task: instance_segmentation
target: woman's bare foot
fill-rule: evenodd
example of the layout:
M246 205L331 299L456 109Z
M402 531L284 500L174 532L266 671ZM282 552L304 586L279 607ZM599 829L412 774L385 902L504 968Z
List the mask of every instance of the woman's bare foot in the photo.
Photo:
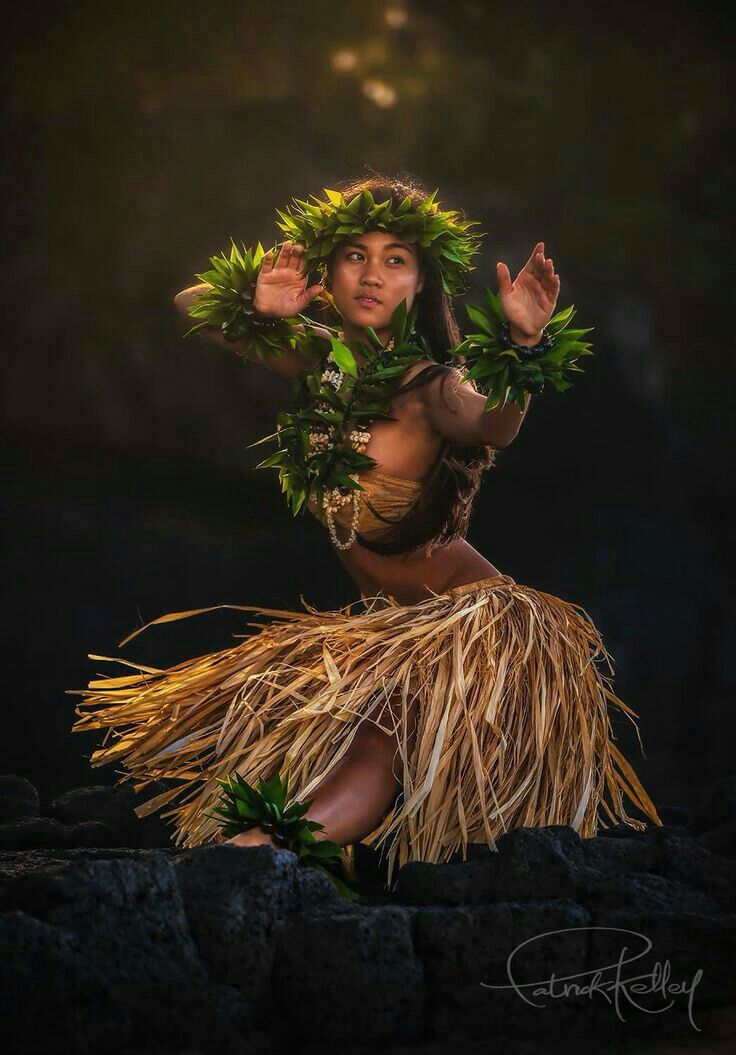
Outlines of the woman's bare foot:
M225 840L225 844L229 844L241 846L269 845L273 848L279 850L285 850L285 847L277 845L269 834L262 831L258 826L239 833L230 839Z

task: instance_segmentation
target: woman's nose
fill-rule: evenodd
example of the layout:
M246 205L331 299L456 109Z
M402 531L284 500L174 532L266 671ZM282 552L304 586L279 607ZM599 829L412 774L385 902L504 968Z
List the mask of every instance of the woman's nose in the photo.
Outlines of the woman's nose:
M361 277L361 282L364 284L368 284L372 285L381 283L381 279L375 267L368 265L364 270Z

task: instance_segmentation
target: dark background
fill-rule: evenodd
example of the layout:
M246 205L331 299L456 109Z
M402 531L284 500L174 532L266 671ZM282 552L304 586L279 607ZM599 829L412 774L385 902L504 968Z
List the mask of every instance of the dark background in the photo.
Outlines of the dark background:
M581 604L594 619L616 664L616 691L639 715L645 759L625 719L614 728L656 804L690 805L717 776L730 772L734 727L732 501L734 488L732 325L734 171L726 150L733 127L730 24L690 4L388 3L202 5L159 1L155 5L78 3L17 12L6 29L5 96L2 443L4 579L2 772L19 772L38 784L44 798L74 785L113 782L114 771L88 767L98 734L72 734L76 687L125 669L87 659L88 652L162 666L232 644L250 616L225 610L149 630L120 651L117 643L137 626L165 612L225 603L336 607L358 598L322 527L307 516L292 520L272 471L252 471L266 449L245 447L273 429L274 415L290 399L290 383L184 332L171 300L234 237L250 245L279 238L275 209L372 168L418 176L446 208L461 208L488 233L468 300L477 302L503 259L514 277L540 238L563 281L558 306L577 305L576 325L591 326L594 351L573 389L536 398L516 442L501 452L479 495L468 540L515 580Z

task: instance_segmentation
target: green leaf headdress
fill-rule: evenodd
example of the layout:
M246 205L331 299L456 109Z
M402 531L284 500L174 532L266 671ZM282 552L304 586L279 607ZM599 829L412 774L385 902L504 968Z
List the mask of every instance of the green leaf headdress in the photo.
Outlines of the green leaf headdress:
M475 268L470 259L479 251L481 237L487 232L467 233L470 226L477 226L478 221L465 220L457 210L442 211L435 200L437 189L421 203L414 204L408 195L396 208L390 199L376 203L371 190L363 189L347 202L343 193L325 188L327 199L323 201L311 194L314 204L293 198L294 208L287 206L287 211L276 210L283 222L276 224L288 238L305 246L307 261L316 261L323 276L326 270L326 259L337 244L350 236L371 231L394 233L406 242L417 243L440 273L444 290L450 295L467 292L466 274Z

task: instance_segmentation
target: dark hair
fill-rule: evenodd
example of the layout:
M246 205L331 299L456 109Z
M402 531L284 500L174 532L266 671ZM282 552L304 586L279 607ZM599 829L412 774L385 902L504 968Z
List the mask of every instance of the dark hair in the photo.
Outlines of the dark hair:
M496 450L487 446L464 446L444 440L437 457L416 498L405 514L397 521L383 516L363 497L375 516L394 527L379 539L368 540L358 533L357 539L365 548L382 555L408 553L430 543L430 550L467 535L474 497L480 485L483 472L494 464ZM404 393L426 384L443 374L441 384L442 394L448 377L460 376L455 364L462 365L462 359L449 354L462 340L450 298L443 288L439 272L431 263L421 246L417 246L420 269L425 277L424 288L416 295L417 313L416 328L426 340L438 362L424 369L398 391ZM430 195L414 177L388 177L375 173L360 180L338 182L335 186L349 200L364 189L369 189L377 201L391 200L396 208L408 196L415 206ZM332 261L332 252L327 261L328 274Z

